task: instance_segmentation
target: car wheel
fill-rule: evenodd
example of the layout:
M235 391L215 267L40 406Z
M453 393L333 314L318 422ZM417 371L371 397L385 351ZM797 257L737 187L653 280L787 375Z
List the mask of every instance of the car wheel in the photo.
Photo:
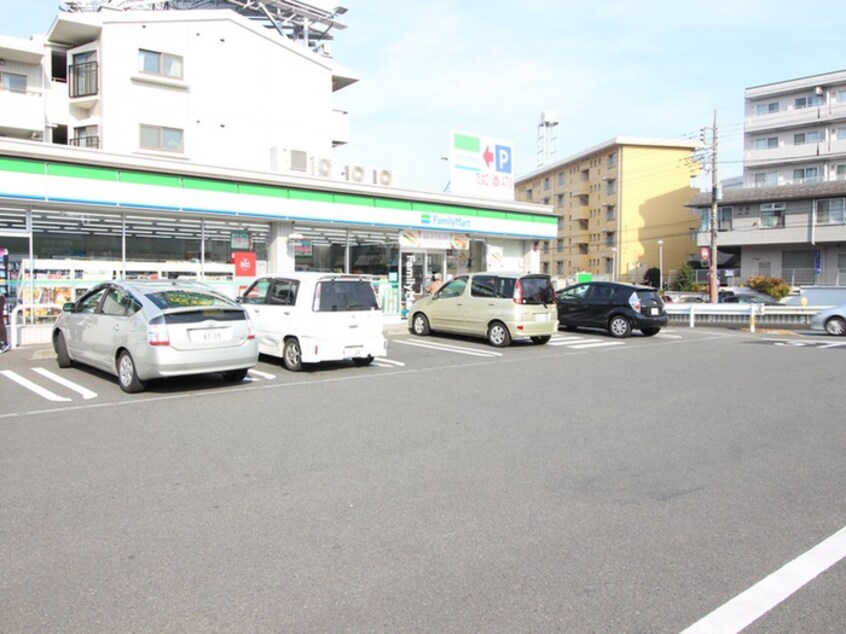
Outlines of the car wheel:
M369 355L365 357L357 357L352 359L353 363L357 366L362 367L370 365L374 361L374 357Z
M654 327L650 328L643 328L641 329L641 333L645 336L650 337L655 335L659 333L661 329L659 328Z
M283 363L286 369L293 372L299 372L302 368L302 359L301 350L297 339L292 338L285 341L283 353Z
M122 390L127 393L136 393L145 390L145 383L139 379L133 359L129 352L124 350L120 353L117 364L119 384Z
M839 317L831 317L825 324L825 329L828 334L838 336L846 335L846 321Z
M531 337L531 341L536 344L541 345L545 344L549 342L551 338L551 336L533 336L535 337Z
M427 317L421 313L418 313L414 315L412 322L412 329L413 333L419 336L427 336L430 332L430 326Z
M54 339L54 349L56 353L58 366L60 368L67 368L72 367L72 361L69 355L65 339L62 333L58 332Z
M237 370L226 371L222 373L222 375L225 381L234 383L243 381L246 378L248 370L246 369L239 369Z
M616 315L609 320L608 327L608 331L613 337L622 338L630 336L632 330L629 321L624 316Z
M506 326L501 322L496 321L489 326L487 333L487 338L490 344L496 347L507 347L511 342L511 336Z

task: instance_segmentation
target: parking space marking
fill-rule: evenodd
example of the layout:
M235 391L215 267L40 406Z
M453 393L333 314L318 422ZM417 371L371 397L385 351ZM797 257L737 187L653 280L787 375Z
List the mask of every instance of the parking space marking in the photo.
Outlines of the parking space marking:
M486 351L439 343L424 343L400 339L394 342L414 346L460 354L465 354L474 356L489 357L493 357L502 356L503 353L492 351Z
M81 395L86 401L97 397L97 393L94 392L69 380L41 367L34 367L33 371L43 376L48 379L57 383Z
M9 370L2 370L0 373L25 388L30 390L48 400L58 402L70 401L71 399L60 396L36 384L13 371Z
M603 339L581 337L579 336L569 336L567 337L554 337L549 343L549 345L558 346L566 346L573 349L585 349L608 346L623 345L624 341L619 341Z
M404 367L406 364L402 362L393 360L385 357L376 358L373 362L373 365L380 367Z
M684 338L680 335L661 332L657 334L656 333L655 337L669 339L679 339Z
M276 378L276 375L268 373L263 372L255 369L249 369L248 372L249 375L259 377L257 378L261 379L271 380Z
M741 631L811 581L846 557L846 526L834 534L746 590L684 630L681 634L735 634Z

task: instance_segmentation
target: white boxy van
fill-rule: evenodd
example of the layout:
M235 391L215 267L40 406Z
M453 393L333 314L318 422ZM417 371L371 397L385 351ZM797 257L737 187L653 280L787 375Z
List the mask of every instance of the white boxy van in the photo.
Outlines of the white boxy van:
M249 313L256 336L260 353L280 357L287 370L300 371L303 364L350 359L358 366L369 365L375 357L385 356L387 343L383 333L384 321L371 282L365 276L310 272L295 272L261 277L250 284L243 295L237 299Z

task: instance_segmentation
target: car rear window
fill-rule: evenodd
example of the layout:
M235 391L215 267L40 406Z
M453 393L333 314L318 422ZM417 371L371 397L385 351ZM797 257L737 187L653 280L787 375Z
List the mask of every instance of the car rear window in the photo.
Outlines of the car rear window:
M523 301L524 304L548 304L555 303L555 292L553 287L549 278L544 276L533 276L531 277L524 277L520 279Z
M318 283L315 296L315 310L321 312L378 310L378 303L371 283L365 280L329 280Z
M194 323L210 321L226 322L235 321L244 321L246 318L246 314L243 310L235 309L203 308L203 309L183 311L164 314L165 322L169 324L179 324Z
M192 289L173 289L169 290L149 293L145 296L159 308L163 310L175 308L184 308L214 306L222 304L229 304L228 300L215 294Z

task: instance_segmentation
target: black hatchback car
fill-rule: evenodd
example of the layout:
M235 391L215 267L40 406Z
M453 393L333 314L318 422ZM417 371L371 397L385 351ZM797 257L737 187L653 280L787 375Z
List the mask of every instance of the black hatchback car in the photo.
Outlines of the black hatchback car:
M655 288L621 283L595 281L570 286L556 292L559 325L568 329L583 327L604 328L614 337L627 337L635 330L640 330L644 336L653 336L668 324L668 318L664 308L664 304Z

